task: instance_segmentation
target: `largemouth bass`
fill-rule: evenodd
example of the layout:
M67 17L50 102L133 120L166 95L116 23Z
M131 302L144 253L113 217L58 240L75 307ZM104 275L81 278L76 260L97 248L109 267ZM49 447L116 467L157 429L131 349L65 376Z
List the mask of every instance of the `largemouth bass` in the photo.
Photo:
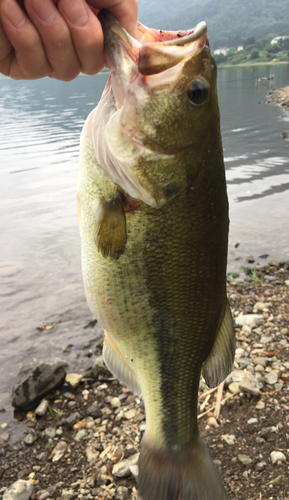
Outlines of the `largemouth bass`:
M92 312L105 329L104 359L111 372L137 394L142 394L145 404L147 427L142 441L139 462L139 492L143 500L223 500L228 497L198 430L197 419L198 388L201 370L209 388L218 385L229 373L233 361L235 344L232 318L226 295L226 269L228 226L228 209L216 85L216 66L208 45L205 22L186 32L166 32L148 29L140 25L141 42L133 39L108 12L102 12L100 17L104 32L106 58L111 75L100 102L87 118L81 137L80 170L78 194L83 276L87 299Z

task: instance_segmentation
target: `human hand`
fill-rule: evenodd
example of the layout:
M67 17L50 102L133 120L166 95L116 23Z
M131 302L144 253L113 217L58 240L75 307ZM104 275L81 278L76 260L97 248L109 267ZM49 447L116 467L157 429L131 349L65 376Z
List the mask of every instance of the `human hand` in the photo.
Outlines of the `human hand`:
M137 37L137 0L23 0L0 0L0 72L14 79L35 79L48 76L65 81L69 81L75 78L80 72L90 75L95 74L102 69L105 63L103 45L103 34L101 26L96 15L100 9L108 9L132 36ZM25 6L26 13L22 8L19 3Z

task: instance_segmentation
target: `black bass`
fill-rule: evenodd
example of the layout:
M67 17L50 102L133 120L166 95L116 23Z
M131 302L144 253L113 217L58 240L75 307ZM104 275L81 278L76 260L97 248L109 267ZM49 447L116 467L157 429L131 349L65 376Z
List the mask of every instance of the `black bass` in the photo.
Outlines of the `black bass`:
M198 389L201 370L209 387L214 387L226 377L231 368L235 347L233 323L226 295L226 268L228 229L228 209L216 85L216 66L208 45L205 22L186 32L166 32L148 29L140 25L141 42L132 38L108 12L102 12L100 16L104 32L106 58L111 75L100 102L87 118L81 137L80 168L78 197L84 285L90 309L105 330L104 359L111 372L136 393L142 395L145 403L147 427L142 443L139 464L139 492L143 500L227 500L225 489L198 431L197 418Z

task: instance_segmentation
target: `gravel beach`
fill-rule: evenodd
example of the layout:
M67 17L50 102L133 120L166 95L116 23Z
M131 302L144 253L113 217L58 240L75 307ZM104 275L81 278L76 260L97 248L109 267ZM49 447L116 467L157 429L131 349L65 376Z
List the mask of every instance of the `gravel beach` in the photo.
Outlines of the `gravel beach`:
M201 380L199 396L199 423L201 433L208 445L212 456L223 478L231 500L289 500L289 280L289 262L271 261L267 266L255 265L251 260L250 266L228 276L228 294L236 326L237 348L233 370L220 390L209 390ZM15 490L23 487L27 493L21 499L46 500L99 499L133 500L137 495L137 461L141 439L145 429L145 414L142 400L131 394L128 389L120 385L99 362L98 369L94 368L83 377L66 377L66 381L60 388L46 396L41 411L33 409L21 414L26 426L26 435L18 442L13 442L9 425L0 427L0 500L20 499ZM101 352L99 345L94 351L94 356L100 356Z

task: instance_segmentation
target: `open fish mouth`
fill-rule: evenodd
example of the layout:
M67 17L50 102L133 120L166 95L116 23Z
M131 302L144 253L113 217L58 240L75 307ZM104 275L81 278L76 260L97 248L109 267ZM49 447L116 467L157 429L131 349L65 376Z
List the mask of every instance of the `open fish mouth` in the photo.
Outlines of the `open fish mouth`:
M117 76L117 81L118 91L113 88L117 106L118 108L122 103L117 101L121 94L120 90L121 86L124 94L129 90L129 85L139 76L150 76L157 75L178 65L178 63L191 59L196 56L202 51L204 47L209 48L207 36L207 27L206 23L202 21L193 29L182 31L168 31L152 29L146 27L138 22L138 26L140 41L135 39L126 32L114 17L107 11L101 11L99 14L99 19L102 25L104 33L105 54L108 67L111 71L112 77Z

